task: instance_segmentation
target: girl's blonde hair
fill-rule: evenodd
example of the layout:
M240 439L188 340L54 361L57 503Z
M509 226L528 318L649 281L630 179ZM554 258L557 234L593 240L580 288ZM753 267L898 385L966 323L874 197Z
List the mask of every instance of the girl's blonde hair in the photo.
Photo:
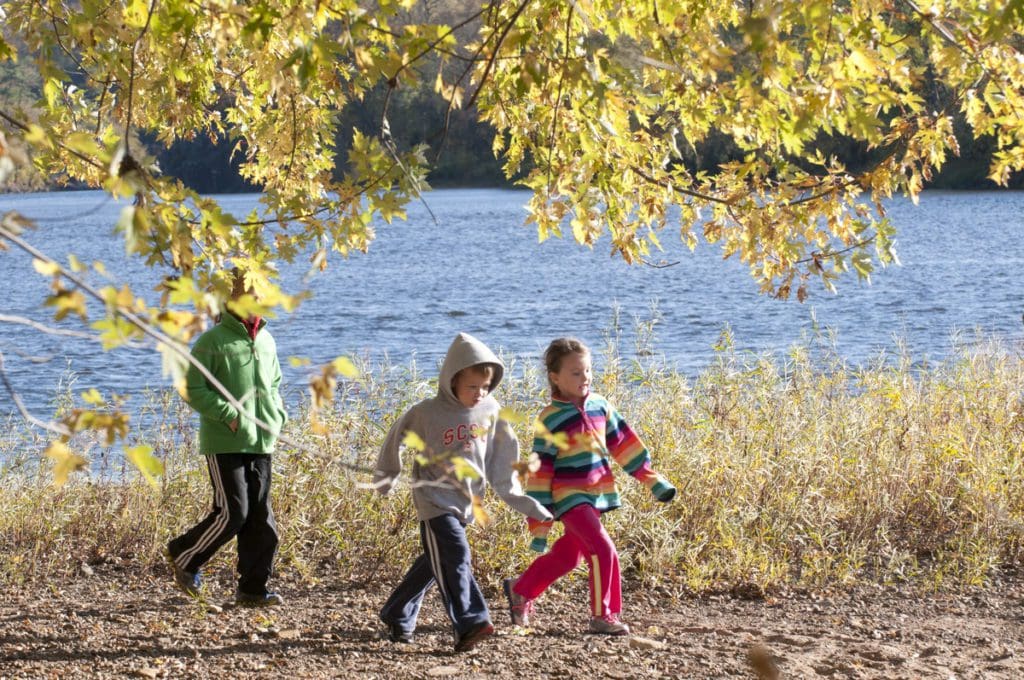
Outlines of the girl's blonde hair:
M571 354L591 355L590 349L579 339L572 337L562 337L552 341L544 352L544 362L548 375L553 372L557 373L561 368L563 360ZM548 381L552 394L557 394L557 389L548 376Z

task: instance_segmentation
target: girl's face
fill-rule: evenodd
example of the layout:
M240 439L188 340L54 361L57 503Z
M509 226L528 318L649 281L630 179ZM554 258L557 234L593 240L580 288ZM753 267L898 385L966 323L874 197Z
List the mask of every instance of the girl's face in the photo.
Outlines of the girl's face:
M573 401L582 400L588 395L592 375L591 358L589 354L574 353L566 356L562 359L561 366L557 372L549 372L549 380L557 389L560 396Z

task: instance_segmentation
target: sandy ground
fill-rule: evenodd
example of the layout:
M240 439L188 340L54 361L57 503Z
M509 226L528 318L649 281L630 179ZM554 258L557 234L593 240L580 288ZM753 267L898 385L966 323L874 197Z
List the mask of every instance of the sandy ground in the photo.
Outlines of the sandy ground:
M727 595L681 597L663 589L627 593L625 618L634 629L631 638L613 638L586 634L584 579L575 578L541 598L535 626L525 630L510 625L502 594L486 587L497 633L470 652L456 654L436 593L428 597L413 644L395 644L381 639L375 612L388 593L389 583L366 584L343 579L318 585L280 583L287 604L273 609L246 609L229 606L230 574L215 577L206 605L187 598L172 588L166 575L123 565L89 567L68 582L11 586L0 600L0 678L144 677L151 678L486 678L1024 678L1024 579L1011 576L984 590L937 594L885 587L868 587L849 592L798 594L746 600Z

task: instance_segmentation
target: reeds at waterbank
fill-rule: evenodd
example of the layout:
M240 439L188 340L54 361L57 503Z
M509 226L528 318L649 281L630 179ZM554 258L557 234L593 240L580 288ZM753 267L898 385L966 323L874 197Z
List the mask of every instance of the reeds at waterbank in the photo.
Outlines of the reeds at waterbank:
M1002 568L1021 564L1024 532L1024 366L1019 347L995 341L961 347L941 363L914 363L906 356L883 357L857 368L811 346L793 348L784 358L744 355L724 345L714 362L697 376L685 376L654 359L626 360L612 347L599 356L594 390L609 397L649 446L656 468L678 485L676 501L663 507L616 467L624 507L606 516L606 526L619 547L627 583L656 582L691 590L749 588L765 591L784 585L823 586L902 581L941 586L984 583ZM194 418L175 395L154 392L133 422L147 423L133 437L154 447L167 469L154 490L128 465L84 441L76 444L93 458L93 474L78 474L62 487L53 487L42 436L17 419L5 423L0 454L0 582L18 582L73 574L84 564L117 562L158 569L165 540L209 510L209 483L195 447ZM370 477L347 466L371 468L387 427L407 406L436 391L427 372L412 366L363 366L361 380L341 385L331 412L319 414L327 434L314 433L307 412L294 414L285 434L308 450L283 448L275 455L274 504L282 539L277 569L282 576L311 581L354 575L392 579L419 550L415 517L406 487L383 499L362 486ZM484 500L492 521L470 530L478 579L492 586L531 559L524 521L490 495ZM533 415L547 400L545 381L536 366L513 361L496 397L515 412ZM209 568L231 570L234 550L222 551ZM526 425L517 425L525 452L532 440Z

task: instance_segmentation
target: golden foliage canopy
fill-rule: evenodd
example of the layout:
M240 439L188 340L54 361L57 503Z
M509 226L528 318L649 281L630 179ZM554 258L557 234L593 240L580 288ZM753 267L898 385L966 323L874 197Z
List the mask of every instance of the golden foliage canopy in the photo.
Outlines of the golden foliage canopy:
M893 258L893 228L886 219L883 199L898 194L913 197L958 146L952 121L961 116L971 134L995 140L990 178L1003 183L1024 165L1024 34L1024 4L1019 0L941 0L924 7L911 0L643 0L524 0L483 4L448 3L443 23L418 0L202 0L7 0L0 5L0 61L33 60L42 82L42 99L33 110L0 110L0 182L28 158L44 173L134 198L117 223L128 248L165 275L162 307L151 309L127 287L94 291L108 317L95 323L108 347L143 334L185 342L228 296L222 270L237 265L263 298L246 302L246 312L294 307L298 300L275 287L270 263L308 257L314 268L327 267L331 255L369 248L376 219L391 221L426 187L428 148L405 149L388 123L386 97L376 129L354 130L349 148L336 148L336 113L376 89L430 82L452 108L469 108L495 129L494 151L532 193L528 214L541 239L566 232L591 247L607 233L613 251L631 263L648 259L668 231L692 248L703 239L745 262L766 294L803 299L814 281L829 289L850 268L862 277ZM164 144L201 135L229 139L242 161L241 173L263 191L261 211L239 217L156 170L137 139L145 131ZM54 277L52 304L58 316L87 316L77 270L36 255L38 270ZM690 161L715 139L734 147L734 160L705 172ZM860 146L872 162L851 169L825 150L835 138ZM26 220L8 214L0 233L9 242ZM171 366L182 363L181 354L162 346Z

